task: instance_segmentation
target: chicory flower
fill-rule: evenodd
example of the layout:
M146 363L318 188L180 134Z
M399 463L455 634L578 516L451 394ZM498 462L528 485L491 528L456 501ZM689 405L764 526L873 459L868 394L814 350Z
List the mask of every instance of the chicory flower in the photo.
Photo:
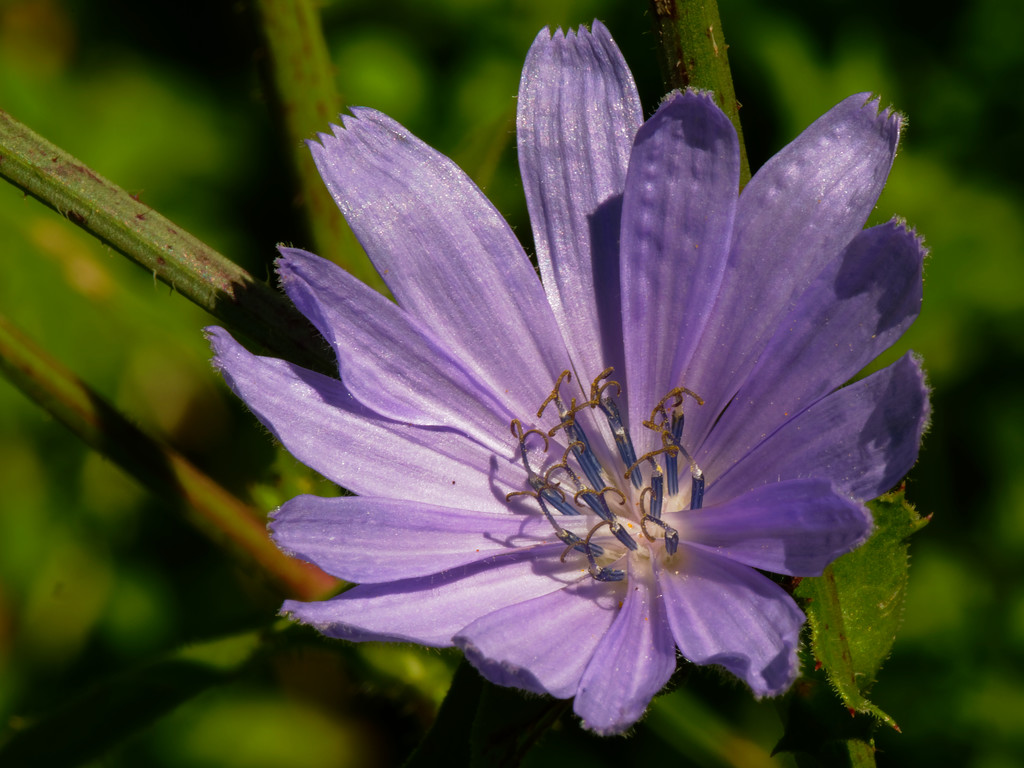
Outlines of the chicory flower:
M901 119L861 94L839 103L766 164L740 193L737 133L708 93L671 93L645 123L631 74L607 30L596 21L591 31L540 33L527 56L518 99L519 157L542 281L507 223L461 170L378 111L358 108L310 147L327 186L396 300L390 301L326 261L295 248L282 248L278 268L284 290L337 353L337 379L248 352L221 329L210 329L216 364L239 397L297 458L357 495L339 498L295 497L273 515L272 535L281 548L359 586L325 602L285 602L284 612L332 637L459 647L486 678L496 683L574 700L585 726L599 733L620 733L637 721L677 666L677 650L689 663L722 665L762 697L781 693L794 681L803 614L789 594L765 573L812 577L869 536L872 518L862 502L889 490L914 464L929 405L919 364L911 355L855 383L843 385L901 336L920 310L923 247L916 236L897 220L864 230L895 156Z

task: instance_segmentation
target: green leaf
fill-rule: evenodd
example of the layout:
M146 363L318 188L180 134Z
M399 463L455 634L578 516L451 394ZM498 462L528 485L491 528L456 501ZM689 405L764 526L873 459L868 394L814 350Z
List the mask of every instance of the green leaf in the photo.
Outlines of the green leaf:
M9 734L0 748L0 763L7 768L46 766L53 768L79 765L102 754L118 742L211 687L231 680L248 664L260 647L260 633L253 632L187 647L150 665L107 679L48 714Z
M827 568L821 577L802 579L794 593L805 600L811 635L811 648L816 661L825 671L829 681L850 713L868 713L899 730L894 719L865 697L890 651L903 616L909 566L907 538L928 523L898 491L868 504L875 518L875 529L870 539L858 549L840 558Z

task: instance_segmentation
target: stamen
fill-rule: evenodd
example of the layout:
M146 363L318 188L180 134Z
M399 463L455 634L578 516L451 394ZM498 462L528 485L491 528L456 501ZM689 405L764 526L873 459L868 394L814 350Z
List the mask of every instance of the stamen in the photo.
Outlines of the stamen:
M662 528L665 532L665 545L666 553L671 556L677 551L679 540L678 532L673 528L660 519L652 516L646 516L641 519L641 529L649 541L654 541L654 537L646 530L646 522L653 522Z
M596 401L606 417L615 440L620 457L624 465L628 467L634 465L637 461L634 447L630 437L622 423L621 414L615 401L602 395L604 389L613 385L619 387L618 382L611 381L599 386L598 382L606 375L610 374L611 369L607 369L592 383L592 402L596 393L597 397ZM635 488L640 489L642 482L642 476L638 473L630 478Z
M658 402L643 426L660 434L662 446L638 457L616 401L621 394L621 384L610 378L614 370L608 367L592 380L588 399L581 402L575 397L563 399L559 388L573 377L569 370L562 371L537 413L539 419L553 402L560 421L547 431L537 428L526 429L518 419L513 419L510 428L513 436L517 439L530 490L514 491L506 495L507 502L521 495L535 499L561 542L566 546L560 557L563 563L571 550L586 555L590 576L599 581L619 581L625 577L625 570L599 566L596 559L605 555L605 549L591 540L604 525L629 552L639 549L638 538L620 522L617 512L636 520L637 510L630 511L631 496L627 496L621 483L622 478L630 482L639 494L639 527L644 537L653 543L656 539L648 524L655 524L664 532L665 550L670 555L676 554L679 544L679 533L662 519L666 499L673 499L679 492L679 466L681 457L689 463L691 471L691 509L702 508L705 481L702 471L682 445L684 418L682 406L687 396L702 405L704 401L688 388L676 387ZM626 469L624 473L612 472L602 466L591 444L578 413L600 408L614 437L619 458ZM526 443L532 433L540 435L546 454L560 429L568 442L559 461L534 471ZM562 527L554 514L579 515L584 505L600 519L583 538ZM647 483L640 466L649 461L652 469ZM614 493L618 498L614 504L609 503L607 493ZM565 473L555 480L558 471Z
M525 440L528 435L533 434L539 435L544 441L544 452L547 452L549 448L548 435L541 430L533 428L524 431L522 424L519 419L513 419L510 425L512 435L517 438L523 453L524 462L526 460L525 445Z
M693 391L683 387L675 387L652 409L650 420L643 425L662 434L663 443L666 447L673 446L683 453L684 458L690 458L681 443L684 420L682 405L686 395L690 396L700 405L704 404L703 399ZM678 493L678 453L669 453L666 459L666 470L668 481L668 493L671 497Z
M660 468L655 464L655 470L651 480L651 486L652 491L650 517L660 520L662 510L664 486L664 476Z
M606 379L612 374L614 369L611 367L607 367L592 381L590 402L599 402L602 398L604 390L612 386L616 386L616 396L621 396L621 386L618 381L610 380L600 384L599 383Z
M605 582L613 582L622 580L625 576L625 571L617 569L612 569L605 567L600 567L597 565L590 541L594 533L604 525L608 525L614 532L617 524L606 520L602 520L589 531L584 543L589 566L589 573L595 580Z
M648 540L653 542L655 538L646 528L647 522L652 522L660 526L665 532L665 542L666 550L669 555L674 554L678 547L678 532L661 520L664 478L659 467L655 464L655 473L652 477L651 485L645 488L641 494L640 500L641 518L640 524L642 532ZM651 505L649 512L643 503L649 493L651 498Z
M590 484L595 487L603 485L602 468L590 446L588 438L580 425L576 423L575 414L596 405L589 400L578 406L575 398L571 398L570 407L566 408L559 391L562 381L571 381L571 373L566 369L560 375L551 393L538 411L538 418L541 417L548 404L554 402L559 413L561 422L547 432L553 438L559 429L564 429L580 465Z
M580 514L567 500L564 492L555 484L548 483L545 479L535 475L530 478L530 483L542 498L554 506L561 514L571 516L577 516Z
M581 489L574 497L574 501L578 504L580 498L604 521L608 523L611 530L618 540L629 549L634 552L638 546L628 531L618 523L616 515L610 511L607 502L604 498L604 494L610 491L618 495L625 506L627 500L620 490L611 486L607 486L598 491L588 488Z
M649 460L653 461L653 457L663 453L671 454L679 451L679 448L675 446L667 446L660 449L648 452L635 461L626 471L623 476L627 479L630 479L632 473L637 470L638 466L643 462Z
M703 501L705 484L705 479L702 471L695 463L691 467L691 474L692 480L690 510L696 510L701 509Z
M582 444L575 441L566 448L563 454L561 461L549 467L544 473L544 477L545 481L551 483L550 478L551 474L557 470L564 470L577 488L582 487L578 474L572 468L568 463L568 455L577 447L582 447Z
M595 487L601 487L605 484L602 469L594 453L591 449L587 438L580 425L576 424L566 429L567 434L572 441L570 444L584 474L591 485Z
M542 404L537 413L537 418L541 418L548 404L556 401L556 405L560 401L559 390L562 380L571 381L572 375L569 370L563 370L559 376L554 386L552 391Z
M666 472L668 484L668 496L675 496L678 492L679 485L678 480L678 455L669 455L666 459ZM671 423L671 439L673 444L681 448L681 439L684 423L684 415L682 411L673 412Z
M560 562L565 562L565 558L568 553L573 550L586 554L588 547L595 557L601 557L604 553L603 547L597 544L585 542L572 532L564 529L561 529L555 532L559 539L564 543L568 545L560 557Z

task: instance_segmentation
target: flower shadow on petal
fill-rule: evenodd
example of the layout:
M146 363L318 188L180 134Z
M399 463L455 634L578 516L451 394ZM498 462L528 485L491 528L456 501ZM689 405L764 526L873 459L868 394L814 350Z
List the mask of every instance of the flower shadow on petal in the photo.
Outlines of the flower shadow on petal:
M623 195L619 194L602 201L588 218L591 242L593 246L592 275L596 295L606 300L606 306L599 307L598 316L602 346L604 350L606 366L612 366L618 376L624 375L625 369L621 312L620 256L619 242ZM628 410L624 391L620 408L625 414ZM600 371L592 371L589 375L595 375Z
M899 278L899 284L888 283L883 292L878 290L877 278L870 270L864 269L864 250L873 247L902 248L913 244L918 252L918 267L923 256L923 250L911 231L911 239L902 239L895 244L890 241L894 228L906 228L894 220L864 232L843 253L840 267L834 281L835 294L838 299L846 299L874 290L878 292L879 323L873 330L874 335L883 335L891 329L900 327L908 318L912 322L919 313L922 288L921 272L908 269L902 271L890 272L890 279L894 273ZM890 296L907 297L901 302L893 302ZM898 256L904 257L909 255L905 253Z
M880 478L873 489L864 495L865 499L874 498L891 489L911 468L917 460L922 437L927 428L930 417L930 407L927 388L919 365L912 356L907 355L891 367L900 367L899 374L891 376L885 390L877 399L875 408L869 416L860 437L860 450L878 454L884 463L879 473Z

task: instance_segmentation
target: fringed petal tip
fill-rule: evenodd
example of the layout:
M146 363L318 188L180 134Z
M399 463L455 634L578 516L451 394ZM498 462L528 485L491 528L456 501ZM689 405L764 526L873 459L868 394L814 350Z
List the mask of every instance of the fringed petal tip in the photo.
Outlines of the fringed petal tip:
M930 250L926 244L924 235L920 234L914 226L910 225L904 217L896 215L892 217L884 226L889 226L894 228L899 232L913 239L916 246L920 253L922 262L930 256Z
M863 108L873 108L877 117L883 124L890 125L899 133L905 128L907 121L906 115L898 111L890 104L883 106L881 95L873 92L864 92L859 94L855 94L851 99L859 97L863 97Z
M389 128L397 133L404 134L408 133L402 126L384 113L371 107L355 106L350 106L347 113L338 113L337 121L328 123L329 131L317 131L315 138L303 140L317 161L321 155L332 153L340 147L339 142L345 141L347 132L360 129L363 123L375 123Z
M533 46L541 45L552 42L556 43L577 38L594 37L605 43L609 43L613 41L610 31L600 20L594 18L589 28L583 23L575 29L564 30L560 27L556 27L553 32L548 25L541 29L534 39Z
M664 95L659 103L658 110L682 98L693 97L699 98L709 106L720 112L721 111L715 100L714 92L710 90L690 87L683 89L675 89L670 91Z
M931 403L932 388L928 381L927 374L924 368L923 357L912 349L907 353L917 370L919 378L920 391L923 401L921 407L921 414L917 424L917 443L919 447L922 443L924 435L930 431L932 414Z
M898 144L899 138L906 123L906 116L897 111L890 105L884 106L880 95L872 92L863 92L853 95L840 102L827 114L831 114L846 105L866 111L870 120L877 123L882 134L886 136L894 147Z
M218 326L206 326L202 331L213 352L211 363L212 367L223 375L230 385L230 378L226 370L228 358L236 354L237 343L225 328Z

